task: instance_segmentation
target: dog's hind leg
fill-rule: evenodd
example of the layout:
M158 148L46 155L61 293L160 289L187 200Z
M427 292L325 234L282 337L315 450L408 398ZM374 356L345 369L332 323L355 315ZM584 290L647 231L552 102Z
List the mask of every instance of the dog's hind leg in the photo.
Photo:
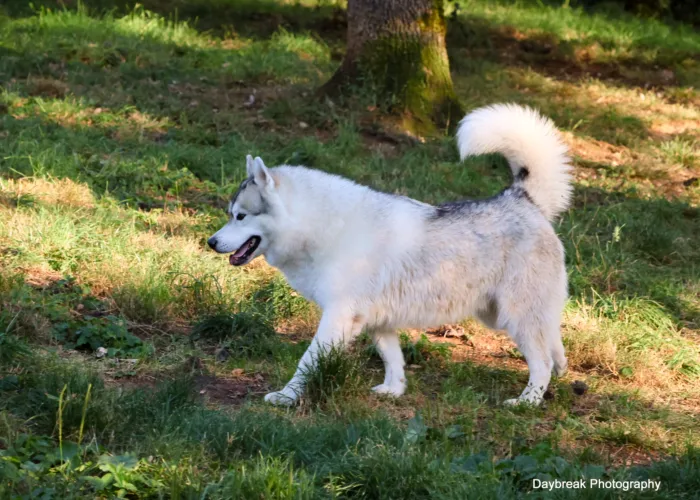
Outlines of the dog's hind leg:
M276 405L293 405L304 392L306 374L316 368L319 355L330 348L337 347L343 348L355 339L361 331L364 324L363 318L348 312L339 312L335 310L330 310L323 313L317 332L309 347L302 357L292 378L281 391L273 392L266 395L264 400Z
M538 320L534 318L524 318L526 319L511 323L508 328L509 335L514 339L527 362L529 371L529 380L527 386L518 398L505 401L504 404L512 404L528 403L534 405L540 404L549 385L553 364L552 354L548 340L548 332L540 325Z
M556 333L556 337L551 339L552 346L551 348L553 361L554 371L557 376L562 376L567 372L568 363L565 352L560 333L557 328L557 331L551 333Z
M385 394L398 397L404 394L406 387L406 379L404 369L405 363L398 336L396 331L378 331L373 334L373 339L376 347L384 363L385 371L385 378L383 383L372 388L373 391L379 394Z

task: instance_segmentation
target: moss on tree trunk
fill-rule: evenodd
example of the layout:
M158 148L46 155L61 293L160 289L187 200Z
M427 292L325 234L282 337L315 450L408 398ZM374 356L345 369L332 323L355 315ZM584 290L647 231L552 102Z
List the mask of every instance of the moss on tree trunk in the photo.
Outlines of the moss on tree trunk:
M321 90L328 94L347 93L359 88L372 91L380 102L401 115L404 127L423 136L453 128L462 115L462 110L454 92L445 43L445 25L442 0L348 0L348 20L347 51L342 65L331 79Z

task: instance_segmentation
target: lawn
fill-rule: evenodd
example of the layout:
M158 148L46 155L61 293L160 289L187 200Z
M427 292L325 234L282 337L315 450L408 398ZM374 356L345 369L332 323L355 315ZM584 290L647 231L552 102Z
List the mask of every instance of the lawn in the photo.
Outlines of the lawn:
M508 408L499 403L518 394L527 381L526 363L509 339L470 320L434 330L401 332L410 385L406 397L394 400L369 393L383 379L383 365L365 336L347 353L330 352L309 379L310 391L299 407L283 410L263 403L263 394L283 387L312 337L320 313L295 292L262 258L241 269L206 248L206 240L226 218L223 209L245 175L245 154L260 155L267 164L302 164L340 174L372 187L434 203L492 195L510 182L503 160L490 156L460 163L452 137L411 140L376 129L379 112L368 95L343 104L315 99L314 90L331 76L343 55L346 25L343 6L330 1L145 0L138 7L117 1L57 2L8 0L0 8L0 498L411 498L518 498L532 494L550 498L696 498L700 487L700 49L700 33L688 26L538 3L483 0L448 2L448 47L456 90L466 109L504 100L538 107L561 128L576 164L574 205L555 225L566 249L571 295L561 324L571 371L553 382L542 408ZM660 479L659 491L585 490L531 491L533 479Z

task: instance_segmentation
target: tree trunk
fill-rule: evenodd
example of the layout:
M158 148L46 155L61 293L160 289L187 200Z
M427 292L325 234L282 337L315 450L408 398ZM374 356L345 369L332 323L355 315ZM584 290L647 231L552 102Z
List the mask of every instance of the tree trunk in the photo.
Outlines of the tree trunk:
M328 95L351 92L361 87L364 91L371 90L382 105L388 105L392 111L400 113L408 130L424 135L447 130L453 128L462 116L462 110L454 92L445 43L446 28L443 11L443 0L348 0L347 50L342 65L321 90Z

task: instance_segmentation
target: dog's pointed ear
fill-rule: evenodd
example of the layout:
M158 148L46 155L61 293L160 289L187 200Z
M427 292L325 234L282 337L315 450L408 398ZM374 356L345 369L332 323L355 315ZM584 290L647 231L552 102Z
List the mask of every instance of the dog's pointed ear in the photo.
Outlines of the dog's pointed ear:
M252 177L254 173L254 160L252 156L247 154L246 159L246 167L247 175L248 177Z
M257 184L262 187L266 187L271 189L275 187L275 183L274 179L272 175L260 157L256 157L253 161L252 175L256 183Z

